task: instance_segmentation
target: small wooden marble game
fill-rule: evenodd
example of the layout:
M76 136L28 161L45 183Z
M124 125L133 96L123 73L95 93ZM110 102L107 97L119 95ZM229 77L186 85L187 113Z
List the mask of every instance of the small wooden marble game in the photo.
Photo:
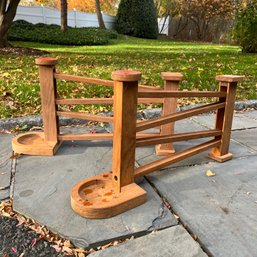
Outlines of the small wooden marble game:
M217 76L216 79L219 83L219 91L179 91L179 83L182 79L182 74L175 72L162 72L161 75L164 81L164 88L139 85L141 73L137 71L113 71L111 80L105 80L57 73L55 69L58 60L54 58L37 58L36 63L39 68L40 87L44 132L30 132L14 137L12 144L14 152L29 155L54 155L62 141L69 140L113 140L113 151L112 170L84 180L77 183L71 190L71 206L75 212L84 217L91 218L109 218L142 204L147 200L145 191L134 182L135 178L140 177L204 151L211 149L209 154L210 158L223 162L231 159L233 154L229 153L229 146L237 83L243 80L244 76L225 75ZM62 80L113 87L114 93L113 98L90 98L70 99L57 97L57 80ZM109 133L85 134L61 134L59 130L58 117L69 117L102 122L109 122L114 123L114 134ZM216 122L214 129L174 134L174 122L210 111L216 111ZM109 117L78 112L59 111L58 106L65 104L114 104L114 117ZM151 145L156 145L156 155L165 155L162 159L152 162L135 169L135 148ZM137 106L141 103L163 103L162 115L159 117L137 122ZM182 111L176 113L176 98L207 97L218 100L212 103ZM206 137L212 137L213 139L177 153L173 147L173 142L196 139ZM142 132L156 127L161 129L159 133Z

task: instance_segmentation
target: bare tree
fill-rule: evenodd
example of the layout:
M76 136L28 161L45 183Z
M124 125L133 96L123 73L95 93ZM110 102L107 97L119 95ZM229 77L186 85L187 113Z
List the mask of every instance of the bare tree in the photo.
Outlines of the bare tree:
M0 3L0 48L11 46L8 42L7 39L7 33L9 29L16 14L18 3L19 5L20 0L1 0Z
M60 1L61 5L61 30L62 32L66 32L68 27L67 22L67 11L68 7L67 0L62 0Z
M99 26L101 29L106 29L102 15L101 11L100 0L95 0L95 4L96 12L98 20Z

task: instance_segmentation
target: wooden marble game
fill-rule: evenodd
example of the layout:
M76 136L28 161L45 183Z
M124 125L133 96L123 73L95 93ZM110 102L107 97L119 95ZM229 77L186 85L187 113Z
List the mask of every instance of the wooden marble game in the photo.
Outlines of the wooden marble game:
M229 146L237 83L242 80L244 76L223 75L215 77L219 82L219 91L178 91L178 86L183 74L170 72L163 72L164 88L146 86L137 84L141 77L141 73L136 71L116 71L112 73L112 81L57 73L55 67L57 60L53 58L38 58L35 63L39 66L42 112L44 132L29 132L15 137L12 143L14 152L31 155L54 155L62 141L69 140L113 140L113 154L112 171L86 179L76 184L71 190L71 205L74 211L83 217L92 218L109 218L142 204L146 201L146 192L134 182L135 178L146 175L154 171L199 153L208 149L212 149L208 156L220 162L230 160L233 156L228 152ZM64 99L57 95L57 79L63 80L114 87L114 98L94 98ZM59 133L58 117L69 117L102 122L114 122L114 134L103 133L95 134L63 134ZM216 121L215 128L201 131L174 134L174 122L196 115L216 110ZM114 104L114 117L99 116L80 112L66 112L58 110L58 105L65 104ZM166 156L160 159L135 169L135 148L150 145L156 145L156 154ZM138 103L163 103L163 111L161 117L143 121L137 122L136 117ZM218 101L184 111L176 112L176 98L184 97L205 97L218 98ZM172 142L188 140L206 137L213 137L213 139L180 152L175 152ZM160 127L160 133L138 133L156 127Z

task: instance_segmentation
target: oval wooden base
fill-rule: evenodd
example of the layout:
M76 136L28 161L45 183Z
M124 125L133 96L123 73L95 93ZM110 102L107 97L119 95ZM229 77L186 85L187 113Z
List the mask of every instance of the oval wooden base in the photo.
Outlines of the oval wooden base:
M13 150L15 153L32 155L43 155L50 156L54 155L59 146L58 142L54 142L46 143L44 139L44 132L30 132L28 133L22 134L15 137L12 141L12 146Z
M82 181L73 186L71 193L71 205L72 209L82 217L99 219L97 218L109 218L124 212L137 206L143 204L146 200L146 192L140 187L137 184L133 183L123 187L120 193L116 194L113 189L112 180L112 173L110 172L108 173L101 174Z

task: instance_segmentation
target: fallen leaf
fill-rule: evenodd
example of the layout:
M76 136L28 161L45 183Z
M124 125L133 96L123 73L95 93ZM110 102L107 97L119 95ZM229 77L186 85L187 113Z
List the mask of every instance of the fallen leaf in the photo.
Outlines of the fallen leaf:
M15 247L11 247L12 252L17 253L17 248Z
M60 253L59 252L63 249L57 245L52 245L50 246L56 250L56 252Z
M29 247L32 248L36 245L37 241L36 237L35 239L32 240Z
M206 176L211 177L217 175L215 173L210 170L207 170L206 172Z
M69 240L65 240L63 243L64 246L68 247L72 247L72 246Z
M67 246L63 246L62 249L62 251L67 252L65 253L71 254L73 252L72 249L71 249L68 247Z
M15 226L17 227L23 224L26 220L23 216L16 215L18 216L16 217L18 221L18 224Z

